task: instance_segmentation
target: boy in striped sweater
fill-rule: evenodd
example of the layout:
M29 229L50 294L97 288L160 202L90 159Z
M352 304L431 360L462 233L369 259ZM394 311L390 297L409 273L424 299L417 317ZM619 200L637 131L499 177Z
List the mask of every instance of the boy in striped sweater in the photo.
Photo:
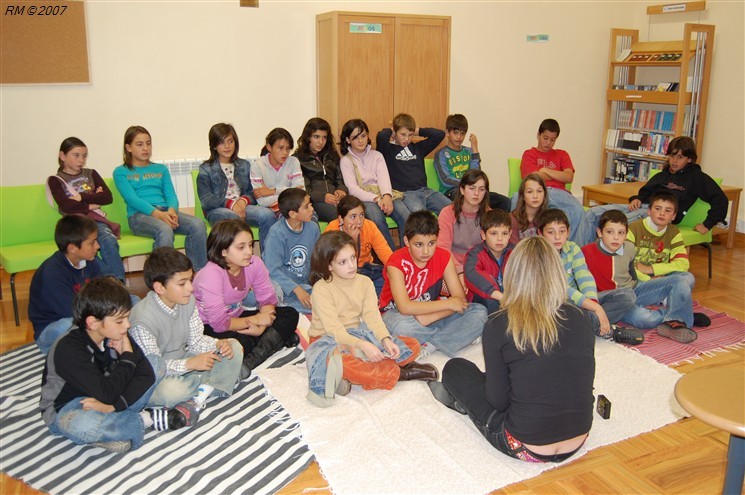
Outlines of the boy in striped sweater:
M568 217L562 210L552 208L547 210L536 219L537 232L548 240L558 251L566 272L568 291L568 297L575 305L588 311L593 324L593 329L596 335L619 342L634 344L640 343L639 336L640 332L612 325L616 322L634 306L633 299L628 297L624 294L615 294L611 297L605 297L600 304L595 280L587 265L582 251L577 244L569 240L570 227ZM611 313L612 323L607 313Z

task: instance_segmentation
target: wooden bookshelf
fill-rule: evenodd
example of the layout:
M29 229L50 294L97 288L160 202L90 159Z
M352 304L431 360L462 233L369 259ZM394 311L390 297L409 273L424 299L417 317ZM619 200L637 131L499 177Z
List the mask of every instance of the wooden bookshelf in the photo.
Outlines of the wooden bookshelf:
M621 138L618 133L609 133L609 130L635 133L664 135L663 148L674 136L687 135L695 140L699 156L702 156L715 26L689 23L684 25L682 39L670 41L639 41L639 30L611 29L605 115L603 130L603 145L601 155L600 179L617 178L614 173L618 157L627 157L664 162L666 158L662 149L657 153L624 148L620 144ZM626 110L675 111L674 125L654 130L648 128L623 125L620 115ZM678 85L676 91L653 91L634 89L619 89L619 86L636 86L637 79L651 80L658 73L660 78L659 83L674 82ZM677 79L670 81L670 68L677 69ZM633 173L628 176L633 180L647 180Z

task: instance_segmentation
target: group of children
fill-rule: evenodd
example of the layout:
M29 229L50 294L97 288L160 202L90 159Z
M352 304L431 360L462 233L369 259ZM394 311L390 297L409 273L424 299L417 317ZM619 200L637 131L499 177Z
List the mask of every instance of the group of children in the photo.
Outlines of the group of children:
M292 135L279 127L268 134L261 160L250 163L238 158L238 137L230 124L216 124L209 132L211 156L200 168L196 186L211 230L208 238L203 221L180 212L166 166L150 163L151 135L142 127L129 128L124 139L124 165L114 170L114 182L126 201L131 231L156 239L143 273L149 293L133 306L121 281L96 277L109 273L122 280L124 274L99 268L96 254L106 239L114 252L116 229L98 208L111 200L111 193L95 171L84 168L87 148L73 137L62 143L59 174L47 184L64 215L54 232L59 251L42 265L32 279L29 312L39 349L48 354L44 375L42 411L49 428L80 443L93 443L118 452L140 446L145 428L173 429L194 424L208 397L230 395L235 386L278 349L297 345L298 312L312 315L307 350L310 401L325 407L352 387L391 389L399 380L437 381L439 370L415 360L438 350L449 356L481 338L487 315L499 310L505 291L503 276L514 246L528 237L543 236L561 257L569 302L585 310L595 334L633 345L644 341L641 329L656 328L660 335L685 343L697 338L691 327L708 325L705 315L692 313L691 290L694 280L687 272L687 254L674 224L679 200L675 193L658 192L649 199L650 217L628 226L626 214L616 210L603 211L596 229L597 240L582 247L569 240L574 228L565 212L551 207L551 199L567 192L556 184L572 180L573 168L567 154L551 155L558 130L543 122L538 147L524 157L524 177L511 214L504 211L510 199L489 191L489 178L479 167L479 154L462 145L468 123L462 115L449 116L447 132L417 127L412 117L404 114L394 117L393 127L378 133L378 151L371 148L368 126L359 118L346 123L341 132L341 158L334 147L328 122L317 118L307 122L294 157ZM449 142L435 155L443 190L427 189L423 160L446 135ZM392 216L399 226L401 249L396 249L384 218ZM172 248L173 232L187 233L186 256ZM251 224L258 225L262 257L254 256ZM125 431L113 426L119 419L130 426ZM321 235L318 219L331 222ZM104 263L116 264L101 250Z

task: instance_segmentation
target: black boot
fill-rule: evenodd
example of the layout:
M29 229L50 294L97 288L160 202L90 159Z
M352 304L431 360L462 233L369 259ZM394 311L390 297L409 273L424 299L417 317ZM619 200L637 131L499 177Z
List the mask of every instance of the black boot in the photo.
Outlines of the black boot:
M279 333L273 328L269 328L261 336L257 345L251 350L249 354L244 357L243 363L245 364L252 370L262 364L266 359L277 351L282 348L283 342Z

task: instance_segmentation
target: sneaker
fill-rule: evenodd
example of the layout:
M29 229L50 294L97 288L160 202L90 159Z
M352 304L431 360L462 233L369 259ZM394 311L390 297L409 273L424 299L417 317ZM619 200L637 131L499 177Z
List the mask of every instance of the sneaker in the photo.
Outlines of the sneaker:
M707 327L711 325L711 320L706 314L702 313L698 313L694 312L693 315L693 326L698 327Z
M420 349L419 354L417 358L424 358L432 354L437 351L437 348L432 344L428 342L426 342L420 346Z
M194 400L190 398L190 400L182 402L173 407L169 413L169 425L170 429L175 429L193 426L198 420L200 412L200 408Z
M189 418L196 415L197 419L199 414L192 401L187 401L193 404L188 404L185 402L179 404L173 408L157 407L144 409L151 415L153 423L152 428L156 431L163 431L180 429L185 426L191 426L196 420L189 422ZM190 409L194 409L193 413Z
M623 327L615 325L611 325L612 331L612 337L613 341L630 345L638 345L644 342L644 333L639 329L632 327Z
M89 445L96 447L104 449L111 452L118 453L128 452L131 448L131 441L111 441L109 442L98 442L92 443Z
M346 379L342 379L338 384L335 391L335 394L341 396L345 396L349 394L351 390L351 386L352 386L350 381Z
M433 381L428 383L431 392L436 400L447 407L456 411L462 414L466 414L466 412L463 408L447 390L441 382Z
M696 332L689 328L682 322L674 320L670 320L665 322L656 328L657 333L662 336L681 343L689 343L695 341L698 336Z

